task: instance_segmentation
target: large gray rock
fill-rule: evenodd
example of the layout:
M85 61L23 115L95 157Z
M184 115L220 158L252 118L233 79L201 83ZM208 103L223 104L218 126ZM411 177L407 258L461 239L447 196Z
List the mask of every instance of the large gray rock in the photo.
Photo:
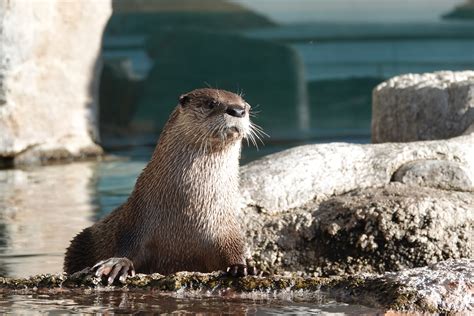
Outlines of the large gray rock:
M405 143L394 143L363 145L337 143L302 146L271 155L242 167L241 176L241 187L244 197L244 223L251 251L260 269L272 272L288 270L326 275L360 272L382 272L422 266L451 258L464 258L474 255L474 194L473 190L474 170L474 135L466 135L447 140Z
M423 140L445 139L461 135L467 131L474 123L474 71L453 72L445 71L436 73L414 74L408 74L395 77L377 86L373 91L372 126L372 142L376 143L389 142L403 142Z
M270 272L301 271L318 275L326 275L367 272L378 273L422 266L453 258L471 258L474 254L474 194L470 192L445 191L428 188L408 186L400 183L392 183L380 188L360 189L341 195L330 198L320 203L313 201L277 216L260 212L256 207L248 207L244 209L246 227L249 245L254 259L261 270Z
M90 0L78 1L9 1L1 0L0 5L0 160L13 165L35 163L53 159L72 159L101 154L101 149L93 142L96 136L96 107L97 73L100 68L99 56L102 32L111 12L111 0L99 1Z
M365 145L342 143L319 144L296 147L285 151L270 155L242 167L241 174L241 188L246 204L253 205L266 212L273 214L277 214L302 205L314 199L321 202L331 196L362 188L378 187L388 184L397 170L406 164L415 161L421 164L425 161L437 160L451 162L463 170L464 182L474 183L474 136L467 135L444 141L434 141L405 143L371 144ZM436 173L432 173L432 183L438 182Z

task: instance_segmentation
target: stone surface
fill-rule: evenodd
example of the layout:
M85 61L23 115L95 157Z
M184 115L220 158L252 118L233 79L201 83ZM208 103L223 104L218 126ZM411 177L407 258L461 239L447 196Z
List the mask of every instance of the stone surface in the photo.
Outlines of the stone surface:
M474 71L453 72L444 71L435 73L415 74L408 74L395 77L377 86L373 91L372 124L372 142L376 143L389 142L404 142L422 140L445 139L461 135L474 123Z
M363 272L380 273L424 266L451 258L468 258L474 256L474 194L470 192L442 191L430 188L414 187L396 183L392 183L380 188L360 189L319 202L313 201L284 213L273 215L260 212L254 207L244 208L244 226L247 231L247 240L257 266L261 270L273 273L280 273L284 271L296 271L317 275L350 274Z
M204 294L217 296L246 298L246 293L251 293L261 299L278 297L281 292L286 299L291 298L291 294L297 294L298 301L314 301L316 297L324 296L335 299L340 302L355 303L363 305L377 307L385 311L398 311L444 313L469 312L474 310L473 290L474 282L474 260L466 260L447 261L432 266L381 275L362 275L322 278L315 277L305 278L293 275L275 275L264 277L249 276L242 278L230 278L221 272L209 273L210 274L182 272L166 276L158 274L136 276L127 280L125 285L119 285L124 294L140 289L155 290L151 293L162 292L182 293L191 292L198 295ZM90 293L92 287L101 292L109 290L119 291L119 287L103 287L100 280L86 273L69 276L63 274L53 275L39 275L23 279L0 278L0 293L11 293L16 291L17 295L32 295L46 289L49 299L73 291L79 296L83 293Z
M381 273L422 266L451 258L466 258L474 255L474 193L472 189L474 165L474 135L466 135L447 140L406 143L395 143L362 145L337 143L302 146L271 155L242 167L241 174L241 187L243 194L243 226L246 231L250 250L259 268L266 272L300 271L306 274L326 275L365 272Z
M411 185L425 186L447 190L474 191L474 185L473 178L469 176L469 171L464 168L461 164L452 161L436 160L420 160L408 163L402 166L393 176L393 181L396 181Z
M0 159L9 164L28 164L53 160L76 159L101 154L101 149L93 142L97 136L96 125L98 72L100 68L99 56L102 32L111 13L111 1L67 1L53 0L48 2L8 1L0 1Z
M440 160L454 163L465 171L466 181L474 182L474 136L467 135L444 141L433 141L406 143L396 143L365 145L341 143L319 144L296 147L285 151L270 155L242 167L241 172L241 187L245 205L254 205L261 211L271 214L277 214L302 205L313 200L322 201L333 195L341 194L357 189L383 186L390 182L395 172L408 163L415 161L432 160Z
M412 300L412 304L422 307L427 311L438 313L474 312L474 259L465 259L463 260L450 260L426 267L406 270L396 273L389 273L385 274L384 279L387 284L397 284L402 285L404 293L412 290L415 294L416 300ZM403 308L410 308L409 305Z

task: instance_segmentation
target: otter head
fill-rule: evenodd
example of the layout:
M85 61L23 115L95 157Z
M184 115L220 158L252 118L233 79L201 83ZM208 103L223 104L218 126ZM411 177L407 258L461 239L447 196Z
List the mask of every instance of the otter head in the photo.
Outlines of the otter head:
M196 143L205 143L210 145L227 144L237 142L248 136L251 131L251 124L249 118L250 105L242 99L239 95L223 90L205 88L203 89L197 89L181 96L179 99L178 112L179 110L181 120L180 125L185 123L189 139Z

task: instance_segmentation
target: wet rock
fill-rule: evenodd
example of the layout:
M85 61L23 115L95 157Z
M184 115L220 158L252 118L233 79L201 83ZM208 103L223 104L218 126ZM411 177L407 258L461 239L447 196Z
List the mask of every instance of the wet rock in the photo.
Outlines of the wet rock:
M426 267L406 270L396 273L389 273L385 274L384 279L387 284L398 284L402 285L403 291L407 293L411 290L415 293L411 298L407 297L406 299L401 296L397 299L398 302L391 307L394 309L408 309L412 306L416 305L424 310L436 313L474 312L474 259L465 259L463 260L450 260Z
M474 135L466 135L447 140L406 143L395 143L360 145L356 144L336 143L301 146L270 155L242 167L241 172L241 189L245 204L254 206L262 212L275 215L299 207L304 204L314 200L321 202L332 196L363 188L379 187L388 184L392 179L393 174L403 166L410 162L424 160L444 160L448 165L457 166L463 170L472 182L474 171Z
M474 195L470 193L462 193L420 188L397 184L390 184L381 188L363 189L332 198L322 203L315 212L314 239L312 243L323 270L327 273L352 272L367 271L372 272L395 271L407 268L424 266L451 258L468 258L474 255Z
M474 195L470 192L456 192L409 186L398 183L392 183L379 188L360 189L341 195L330 198L323 202L314 201L276 216L261 212L255 207L244 208L245 218L244 226L247 230L247 239L258 268L263 271L278 273L289 270L318 275L347 274L363 272L380 273L427 265L451 258L468 258L474 255Z
M436 160L422 160L410 162L404 165L394 173L393 180L407 184L450 190L469 191L474 191L474 178L461 164L452 161Z
M285 293L285 297L291 297L290 293L298 293L298 300L314 301L314 294L327 296L341 302L354 303L380 308L386 311L398 311L444 313L466 312L473 311L474 259L445 261L428 267L407 270L396 273L387 273L383 275L372 275L368 274L351 276L322 278L318 277L300 277L295 275L259 277L249 276L242 278L233 278L226 276L223 272L201 273L182 272L165 276L158 274L140 275L127 279L125 284L114 287L103 286L99 280L86 274L70 276L62 275L40 275L22 279L0 278L0 293L10 292L14 291L18 294L28 295L47 288L50 296L71 291L81 296L79 290L90 292L92 287L101 292L105 289L130 291L142 289L151 289L163 292L180 293L184 291L202 293L207 295L245 297L245 293L251 293L263 298Z
M338 143L311 145L298 147L265 157L241 168L241 188L244 199L243 218L249 246L259 269L266 272L298 271L306 275L324 275L366 272L379 273L423 266L452 258L465 258L474 255L474 196L473 192L474 174L474 135L465 135L446 140L405 143L393 143L362 145Z
M395 77L377 86L373 92L372 125L372 139L373 143L392 142L403 142L423 140L445 139L461 135L474 123L474 71L468 71L456 72L446 71L432 73L418 74L408 74Z
M0 80L0 161L5 165L35 164L48 162L54 160L74 160L100 155L102 150L95 142L97 136L97 75L100 68L99 54L101 43L102 31L111 13L111 1L96 1L89 0L73 2L54 1L44 2L0 1Z
M474 135L466 135L447 140L419 142L362 145L338 143L302 146L268 156L242 167L241 176L241 188L244 197L243 226L246 231L248 244L259 269L265 272L299 271L306 275L325 275L364 272L380 273L421 266L452 258L465 258L473 255L474 197L472 190L474 167Z

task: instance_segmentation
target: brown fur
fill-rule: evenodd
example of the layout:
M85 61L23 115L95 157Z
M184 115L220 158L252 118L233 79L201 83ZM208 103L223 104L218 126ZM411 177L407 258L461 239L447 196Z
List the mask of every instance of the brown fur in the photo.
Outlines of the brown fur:
M227 91L210 89L197 89L180 98L181 104L176 107L164 128L151 160L140 175L133 191L127 201L102 220L84 230L73 239L66 253L64 271L72 273L94 265L99 261L113 257L126 257L133 261L137 273L158 272L164 274L185 270L207 272L222 269L235 264L245 264L243 237L235 214L238 209L239 188L238 165L242 138L252 134L248 111L250 107L241 97ZM224 113L229 106L233 106L246 109L246 115L242 118L234 117ZM214 99L213 108L208 104Z

